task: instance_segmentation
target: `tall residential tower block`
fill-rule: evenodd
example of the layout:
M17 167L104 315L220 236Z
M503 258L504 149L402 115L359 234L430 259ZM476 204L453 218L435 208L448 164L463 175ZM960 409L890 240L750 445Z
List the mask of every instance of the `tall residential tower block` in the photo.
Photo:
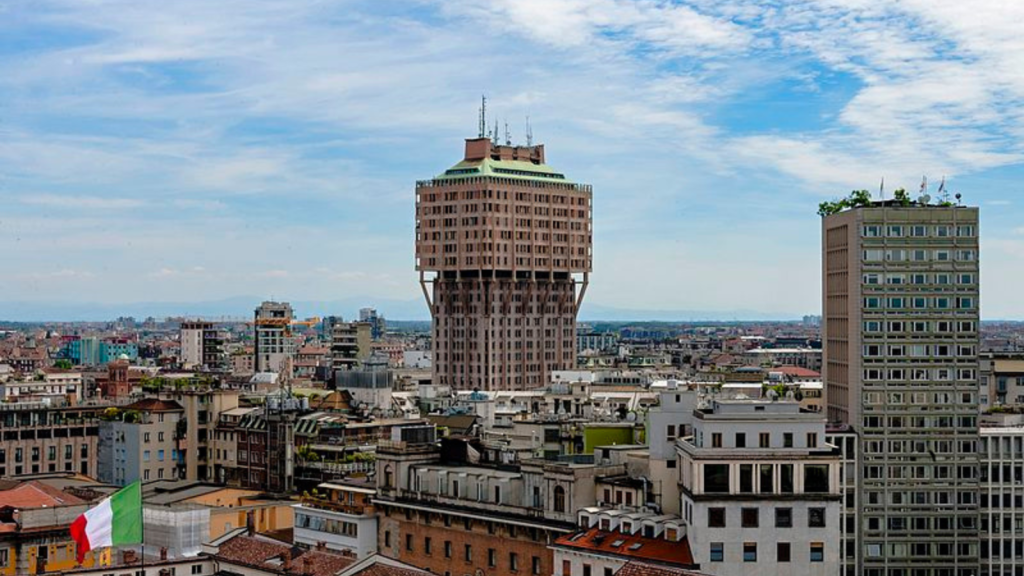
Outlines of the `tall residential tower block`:
M975 576L979 570L978 481L978 404L979 256L977 208L887 200L829 215L823 219L823 303L824 377L830 421L849 424L860 433L860 488L857 500L859 518L856 574L867 576Z
M500 145L487 138L466 139L464 160L435 178L416 183L416 265L433 321L434 383L461 389L500 390L528 389L545 385L551 372L575 367L576 318L592 269L592 187L572 182L546 164L543 145L525 146Z

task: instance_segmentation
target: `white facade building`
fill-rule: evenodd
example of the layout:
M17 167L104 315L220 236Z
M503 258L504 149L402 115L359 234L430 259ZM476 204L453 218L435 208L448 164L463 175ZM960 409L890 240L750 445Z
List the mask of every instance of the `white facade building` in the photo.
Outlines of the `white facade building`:
M694 435L678 441L681 488L681 505L694 558L705 571L721 576L788 574L832 576L840 572L840 460L837 448L825 442L825 421L821 415L802 411L794 401L720 400L695 410Z
M1024 573L1024 424L1020 415L1009 415L1005 426L980 427L980 467L979 471L980 487L979 502L981 539L980 546L981 576L1015 575Z
M320 544L331 550L352 552L357 558L365 558L377 552L378 523L371 500L376 492L374 488L328 483L318 486L318 491L327 493L324 499L304 499L302 503L294 505L295 513L294 540L297 545L313 548Z
M664 514L680 514L680 508L676 444L677 439L691 435L698 392L687 389L687 384L670 381L669 387L659 393L660 399L659 405L650 409L647 414L647 437L650 455L649 459L650 473L654 491Z

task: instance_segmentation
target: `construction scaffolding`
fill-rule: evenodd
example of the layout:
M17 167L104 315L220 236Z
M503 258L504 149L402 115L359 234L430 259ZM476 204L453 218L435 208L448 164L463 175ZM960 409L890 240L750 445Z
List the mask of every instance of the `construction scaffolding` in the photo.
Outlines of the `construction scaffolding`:
M208 507L193 504L191 505L177 505L173 507L144 507L145 543L145 552L147 556L155 556L161 554L161 550L166 548L167 558L189 557L198 555L204 541L208 540L210 527L210 511Z

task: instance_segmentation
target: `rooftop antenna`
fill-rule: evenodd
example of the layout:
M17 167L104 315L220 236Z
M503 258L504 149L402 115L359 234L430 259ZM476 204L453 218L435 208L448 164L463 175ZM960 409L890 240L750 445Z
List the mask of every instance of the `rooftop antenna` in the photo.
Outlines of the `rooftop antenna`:
M511 137L509 127L507 120L506 120L504 124L505 132L505 145L507 146L511 146L512 142L511 141Z
M479 112L479 132L478 137L481 138L485 137L486 127L486 96L482 94L481 99L481 106Z
M879 192L879 198L880 200L884 200L884 175L881 179L880 187Z
M526 142L528 147L532 147L533 143L532 126L531 128L529 116L526 116Z
M937 195L941 202L949 202L949 193L945 186L945 176L943 175L942 179L938 188Z
M495 124L493 134L493 145L497 146L499 143L499 124L497 119L495 119Z

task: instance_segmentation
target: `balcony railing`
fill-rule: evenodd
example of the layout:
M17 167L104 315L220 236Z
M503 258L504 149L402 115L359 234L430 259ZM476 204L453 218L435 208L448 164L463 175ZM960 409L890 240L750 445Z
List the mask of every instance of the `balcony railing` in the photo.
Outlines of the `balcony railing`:
M300 501L301 506L305 508L328 511L360 516L373 514L374 507L369 504L352 504L309 497L303 497Z

